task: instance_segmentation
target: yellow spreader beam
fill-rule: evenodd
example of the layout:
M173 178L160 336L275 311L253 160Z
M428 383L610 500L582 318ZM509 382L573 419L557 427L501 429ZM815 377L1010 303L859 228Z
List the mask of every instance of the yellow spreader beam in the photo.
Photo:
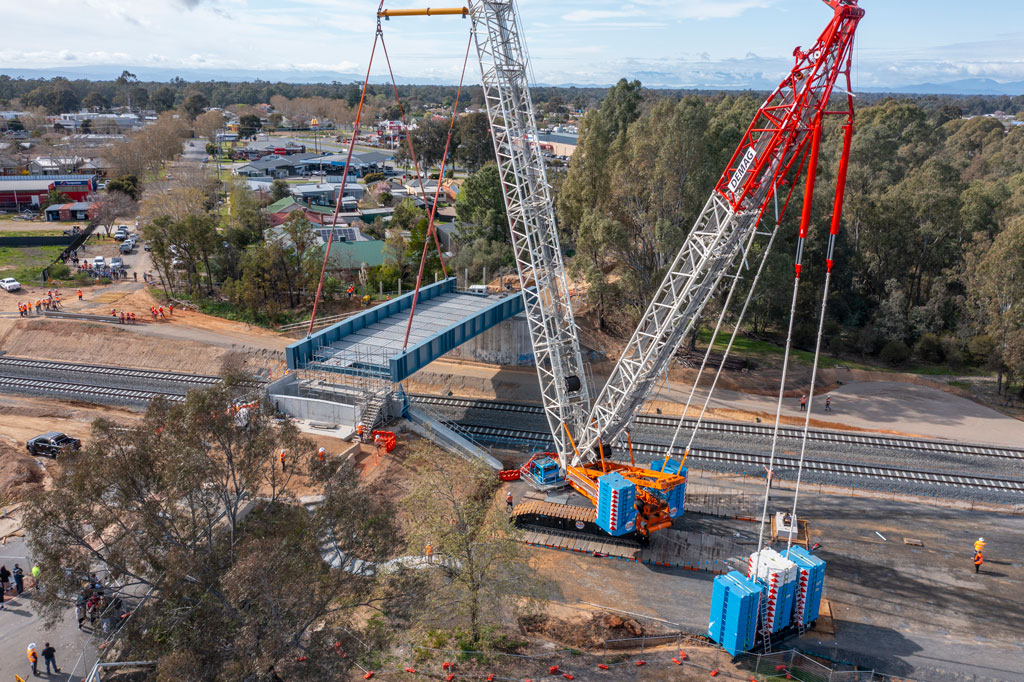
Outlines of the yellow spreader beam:
M403 9L401 10L387 9L378 12L378 18L383 18L388 19L392 17L409 16L422 16L449 15L468 16L469 10L464 6L459 8L434 8L412 9Z

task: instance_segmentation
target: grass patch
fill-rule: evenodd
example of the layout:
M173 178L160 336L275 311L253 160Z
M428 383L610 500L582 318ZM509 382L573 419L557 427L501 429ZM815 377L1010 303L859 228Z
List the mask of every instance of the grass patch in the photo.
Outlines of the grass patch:
M755 359L767 364L782 360L784 353L784 347L765 341L754 339L741 334L736 337L729 355L735 357L745 357ZM822 352L819 356L819 368L832 368L841 367L872 370L881 368L841 358L837 358ZM791 349L791 358L797 362L809 366L813 365L814 353L797 349ZM720 332L714 344L714 351L721 353L725 351L732 330L724 333ZM698 331L698 341L706 347L711 337L711 329L703 328Z
M37 237L60 236L64 236L64 231L61 229L53 229L51 230L27 231L0 231L0 237Z
M957 380L951 380L947 382L949 386L960 389L965 390L970 390L971 386L972 386L969 382Z
M193 296L179 292L169 295L164 289L156 287L149 287L149 291L154 298L161 299L171 298L188 302L196 306L199 312L212 316L262 327L271 330L276 331L278 325L299 321L305 318L299 313L282 313L272 319L267 316L261 315L254 318L228 301Z
M0 247L0 278L7 277L13 277L20 282L27 283L41 281L41 270L53 263L65 248L61 246L41 246L37 247Z

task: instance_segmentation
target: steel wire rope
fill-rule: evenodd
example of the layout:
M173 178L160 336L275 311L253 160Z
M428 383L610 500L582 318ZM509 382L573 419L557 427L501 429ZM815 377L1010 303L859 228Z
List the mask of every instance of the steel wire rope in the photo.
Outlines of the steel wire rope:
M409 148L410 155L420 188L422 197L425 205L427 196L423 180L424 173L420 168L414 149L406 120L406 114L401 101L384 39L383 32L378 18L378 29L381 43L396 99L396 104L399 108L400 116L405 133L406 141ZM446 275L446 270L439 242L435 233L434 238L441 262L442 268ZM438 185L440 187L440 177Z
M736 336L750 302L755 291L780 225L781 215L785 213L797 183L792 183L781 211L778 206L777 182L772 188L774 203L775 224L757 271L718 367L716 374L705 400L700 414L694 425L690 438L684 450L683 463L688 455L701 425L712 395L733 345ZM708 360L720 327L730 304L733 293L738 282L738 271L734 280L699 369L685 407L676 426L670 446L667 450L663 468L667 463L683 425L702 373ZM806 149L797 169L797 177L801 173L808 154ZM756 226L741 263L746 261L746 256L757 234ZM667 371L665 381L667 387Z
M733 276L733 280L711 336L706 350L693 382L685 405L676 426L662 466L663 470L668 463L672 450L675 446L705 368L708 362L716 340L727 313L740 278L740 272L758 234L756 226L747 241ZM743 308L744 313L771 248L765 250L754 283L748 293ZM726 352L719 363L719 368L704 405L705 409L727 356ZM700 423L699 418L684 453L683 463L685 459ZM742 313L736 322L730 344L734 338L742 319ZM769 244L773 241L778 230L777 219ZM667 387L667 367L666 365L665 382Z
M358 135L361 117L377 42L383 38L381 23L378 17L373 44L369 59L355 119L353 125L353 130L343 172L341 185L330 228L320 275L314 300L309 327L307 331L307 338L311 337L314 326L324 279L330 255L338 215L343 201L344 191L355 143ZM384 0L381 0L378 9L378 14L383 7Z
M471 31L468 38L460 80L453 106L448 133L440 166L439 178L430 212L427 230L427 235L433 235L441 264L443 272L447 278L447 274L436 232L435 222L440 191L449 155L450 147L458 112L458 107L460 100L470 51L473 41L473 35ZM405 352L407 348L420 288L428 250L429 240L425 238L408 321L403 344L402 351Z

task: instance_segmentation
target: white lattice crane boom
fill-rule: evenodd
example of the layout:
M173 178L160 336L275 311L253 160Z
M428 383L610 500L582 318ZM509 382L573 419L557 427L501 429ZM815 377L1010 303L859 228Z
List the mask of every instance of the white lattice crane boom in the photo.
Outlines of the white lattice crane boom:
M477 1L470 6L476 48L481 67L484 96L493 139L524 302L547 419L564 469L566 454L573 452L568 433L579 433L590 410L590 400L566 276L529 88L527 57L517 24L518 18L513 1Z
M796 65L788 76L763 104L671 266L597 400L577 442L579 447L574 463L596 459L598 441L616 442L645 401L725 275L732 271L751 230L755 230L772 197L772 192L785 180L808 143L817 144L822 118L826 113L837 78L844 72L848 78L854 31L863 11L852 1L831 0L836 15L810 51L795 50Z

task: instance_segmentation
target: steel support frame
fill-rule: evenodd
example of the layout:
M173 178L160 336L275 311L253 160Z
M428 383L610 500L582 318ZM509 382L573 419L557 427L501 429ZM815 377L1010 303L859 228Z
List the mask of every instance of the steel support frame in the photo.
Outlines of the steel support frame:
M578 433L584 428L590 408L590 396L571 304L568 285L543 158L539 145L527 73L527 57L519 32L515 3L511 0L476 0L469 5L474 40L481 69L484 98L491 129L524 302L545 411L563 472L572 449L570 439L561 424L567 425L571 433ZM577 390L571 390L566 381L573 376L580 382Z
M843 70L848 75L854 30L864 11L853 5L844 4L837 7L832 21L809 51L795 50L796 63L791 73L763 104L680 250L598 398L583 432L577 437L578 451L572 464L595 459L598 442L616 442L643 403L723 278L732 268L750 230L756 230L773 189L780 186L792 172L813 129L826 113L848 114L826 110L836 80Z

